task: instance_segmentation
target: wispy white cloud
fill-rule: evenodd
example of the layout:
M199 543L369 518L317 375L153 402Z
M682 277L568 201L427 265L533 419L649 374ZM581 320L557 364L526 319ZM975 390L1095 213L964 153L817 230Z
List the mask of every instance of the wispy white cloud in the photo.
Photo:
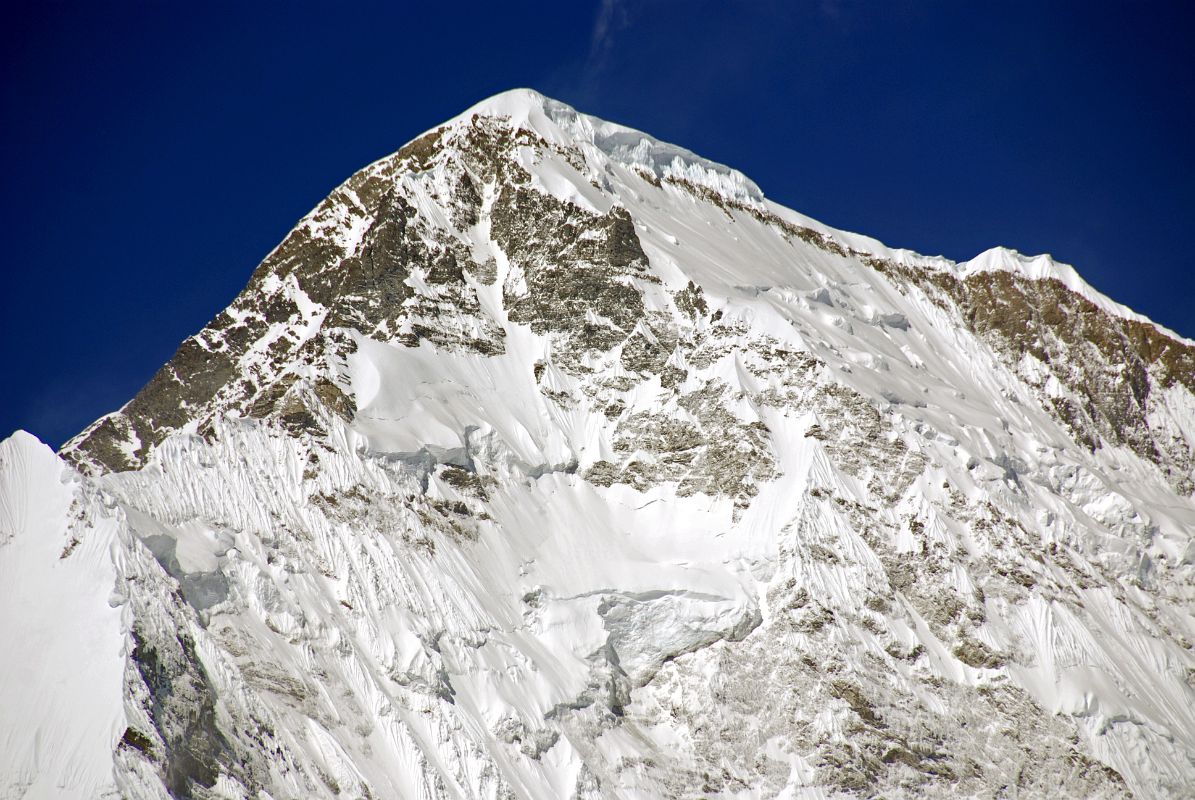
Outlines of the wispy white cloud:
M820 0L819 7L822 16L832 19L837 19L841 17L844 11L844 3L840 0Z
M630 12L627 0L601 0L591 33L589 54L586 63L587 71L591 73L601 70L606 64L613 46L617 33L628 26L630 21Z

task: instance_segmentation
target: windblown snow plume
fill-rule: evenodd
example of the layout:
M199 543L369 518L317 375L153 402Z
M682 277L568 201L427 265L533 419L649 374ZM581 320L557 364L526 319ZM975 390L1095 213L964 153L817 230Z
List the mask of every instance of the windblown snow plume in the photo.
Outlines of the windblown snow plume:
M126 407L99 420L56 454L23 432L0 444L0 796L165 798L1192 797L1195 774L1195 345L1097 294L1068 266L998 248L964 264L893 250L774 205L742 173L522 89L491 98L351 177L293 229L230 306L192 337Z

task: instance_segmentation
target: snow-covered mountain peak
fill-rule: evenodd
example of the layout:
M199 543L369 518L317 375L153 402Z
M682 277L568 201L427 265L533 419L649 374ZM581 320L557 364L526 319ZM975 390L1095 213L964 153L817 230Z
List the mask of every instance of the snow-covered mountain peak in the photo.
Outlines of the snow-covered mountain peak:
M1189 345L1195 345L1195 340L1187 339L1108 297L1091 286L1071 265L1056 261L1049 253L1032 256L1023 254L1014 249L998 246L983 252L972 259L957 264L956 272L962 277L984 272L1002 271L1034 281L1057 280L1072 292L1091 302L1105 312L1122 318L1153 326L1166 336L1183 342Z
M963 265L892 249L766 201L742 175L636 131L594 119L525 89L490 99L349 177L270 253L232 304L189 340L137 396L53 454L24 436L0 446L0 568L26 611L0 618L6 642L70 618L91 632L54 650L60 663L40 673L10 661L24 695L1 720L1 794L45 786L129 797L484 797L1183 796L1195 780L1195 346L1103 303L1059 265L998 250ZM94 664L96 690L84 724L67 736L56 683L75 661ZM38 586L68 587L41 604Z
M619 165L644 171L658 179L670 177L690 181L740 201L760 203L765 198L757 185L739 171L706 159L682 147L661 141L644 132L578 112L570 106L529 89L516 89L504 92L482 101L453 120L449 125L470 120L474 114L509 119L513 125L533 132L554 144L570 146L592 146Z
M446 124L467 124L476 114L505 120L561 146L595 148L616 163L659 178L684 180L709 189L728 199L764 209L765 197L757 185L738 170L710 161L682 147L659 140L643 132L579 112L564 103L527 88L510 90L483 100ZM1107 297L1087 283L1071 265L1056 261L1048 254L1029 256L1007 247L995 246L967 261L955 262L945 258L926 256L912 251L892 249L870 237L838 230L773 203L768 210L794 223L822 233L858 251L923 268L940 269L964 278L979 272L1002 270L1033 281L1053 279L1105 311L1123 318L1157 326L1152 321ZM1183 338L1168 329L1159 328L1169 338Z

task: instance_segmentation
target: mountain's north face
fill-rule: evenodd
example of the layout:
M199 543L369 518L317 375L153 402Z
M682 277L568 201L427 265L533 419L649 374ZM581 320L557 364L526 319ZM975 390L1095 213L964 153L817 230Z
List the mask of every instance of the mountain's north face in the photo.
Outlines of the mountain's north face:
M919 255L827 227L771 202L743 174L523 89L484 102L351 177L294 228L229 307L186 343L138 395L54 453L25 432L0 443L0 797L254 798L993 797L1195 797L1195 345L1096 293L1068 266L998 248L963 264Z

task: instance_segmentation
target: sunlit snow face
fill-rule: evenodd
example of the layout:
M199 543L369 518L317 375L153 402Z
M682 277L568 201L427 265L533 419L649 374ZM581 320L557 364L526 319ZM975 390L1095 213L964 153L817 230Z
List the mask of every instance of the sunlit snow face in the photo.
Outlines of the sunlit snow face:
M888 248L769 203L745 176L693 154L524 91L490 100L355 175L298 225L231 307L186 345L143 395L79 439L67 453L98 473L84 478L26 436L0 444L0 565L15 593L2 633L24 656L0 661L23 696L0 705L4 731L19 731L11 771L47 785L150 795L203 788L230 796L491 796L659 796L854 792L984 794L1014 784L1032 796L1163 794L1192 782L1185 587L1195 518L1188 491L1195 397L1180 373L1185 346L1094 293L1064 266L996 250L962 265ZM1139 348L1123 370L1110 342ZM90 684L86 698L71 688L79 668Z

